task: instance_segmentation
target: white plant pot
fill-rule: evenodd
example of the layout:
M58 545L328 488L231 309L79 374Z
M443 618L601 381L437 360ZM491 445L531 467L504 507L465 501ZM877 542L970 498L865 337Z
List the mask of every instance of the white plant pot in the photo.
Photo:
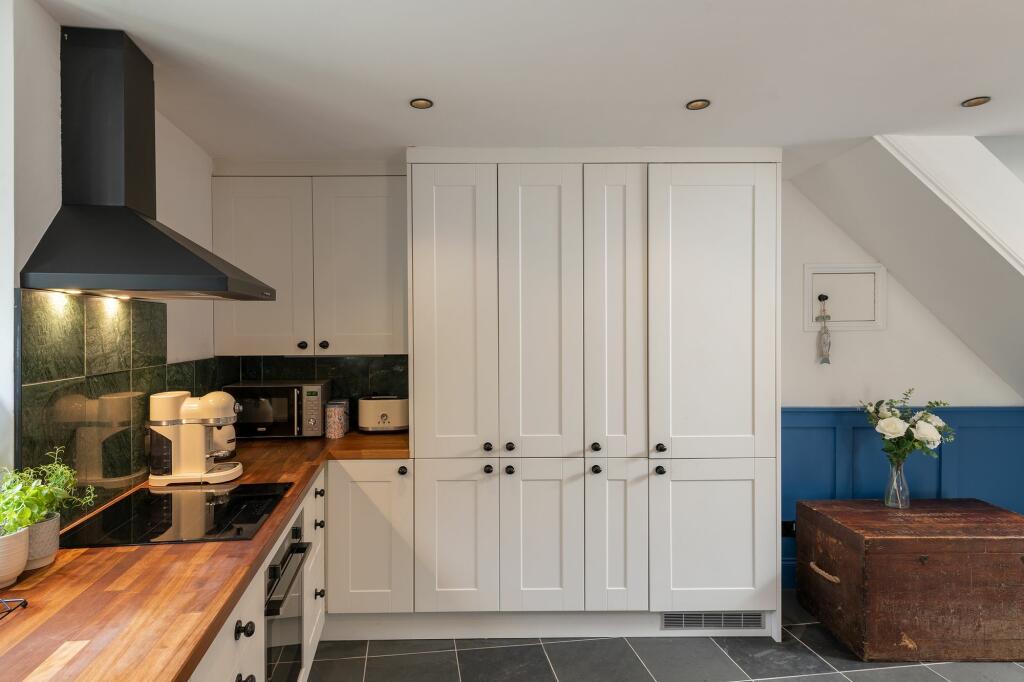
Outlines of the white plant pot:
M36 523L29 527L28 554L25 570L40 568L53 562L59 547L60 514L54 512L44 520Z
M20 574L24 571L28 556L28 541L29 537L28 528L24 528L14 533L0 536L0 588L6 587L14 583Z

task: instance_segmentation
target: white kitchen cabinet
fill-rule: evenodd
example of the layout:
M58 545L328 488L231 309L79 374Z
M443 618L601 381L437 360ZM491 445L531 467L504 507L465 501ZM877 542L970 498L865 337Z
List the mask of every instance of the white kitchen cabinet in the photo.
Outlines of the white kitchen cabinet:
M775 457L778 430L776 394L777 165L768 163L653 164L649 165L649 409L652 456L683 458Z
M328 515L329 540L327 548L328 608L329 613L392 613L412 611L414 570L413 527L414 461L410 460L332 461L328 463L329 490Z
M415 483L415 610L422 612L469 611L475 612L496 611L499 605L499 487L498 459L494 457L453 459L417 459Z
M311 544L311 554L316 553L325 543L325 537L330 532L328 522L326 518L326 488L327 470L321 470L307 494L303 504L303 539Z
M500 473L500 611L579 611L584 609L584 461L580 458L500 458Z
M214 330L215 353L219 355L312 355L314 351L314 262L311 193L311 178L231 177L212 178L213 211L213 252L276 289L276 301L215 301Z
M750 610L772 610L776 608L778 571L776 547L778 532L775 460L767 458L739 458L735 459L679 459L650 461L650 607L651 611Z
M648 610L648 460L641 458L609 458L587 457L585 473L586 486L585 501L586 528L585 537L585 555L586 611Z
M313 553L304 565L302 631L302 652L304 676L309 676L325 622L326 610L325 605L328 592L325 579L325 559L326 549L322 546Z
M502 164L498 173L498 270L500 431L504 449L524 457L583 456L583 237L582 164Z
M496 448L499 436L498 399L497 169L495 164L442 164L412 166L412 296L413 324L412 400L413 450L418 458L483 456L485 442Z
M407 225L405 178L399 177L317 177L312 179L314 266L315 353L329 355L397 354L406 353Z
M585 440L591 454L609 457L645 457L647 453L647 290L647 164L586 164L584 169L584 278Z

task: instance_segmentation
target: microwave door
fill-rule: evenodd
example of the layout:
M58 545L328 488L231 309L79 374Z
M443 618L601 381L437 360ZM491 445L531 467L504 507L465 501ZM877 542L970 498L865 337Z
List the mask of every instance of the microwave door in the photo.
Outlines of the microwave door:
M235 427L237 437L292 437L298 435L301 423L301 416L299 412L301 404L299 389L291 387L255 387L251 388L232 388L231 392L241 407Z

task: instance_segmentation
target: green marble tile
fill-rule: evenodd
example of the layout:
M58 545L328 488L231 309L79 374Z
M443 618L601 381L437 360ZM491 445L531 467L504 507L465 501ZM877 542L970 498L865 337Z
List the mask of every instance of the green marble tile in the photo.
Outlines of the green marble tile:
M131 369L131 340L132 319L130 302L104 297L84 296L85 314L85 367L87 375L95 375Z
M131 302L132 332L132 369L166 364L167 327L166 304L148 301L135 300Z
M199 395L196 391L196 373L195 369L196 363L192 361L177 363L167 365L166 373L166 390L171 391L184 390L194 395Z
M312 379L316 377L315 358L307 357L263 356L262 361L262 380L295 380Z
M20 411L20 466L35 466L46 461L45 453L60 445L66 448L64 458L71 466L75 466L75 433L77 425L84 420L86 408L85 383L84 377L73 379L26 385L21 388Z
M216 377L217 367L217 360L211 357L195 361L195 395L203 395L211 391L218 389Z
M240 380L240 361L238 356L216 356L216 362L215 381L212 390L218 390L226 384L235 383Z
M316 357L316 379L331 379L332 398L346 398L355 399L369 394L369 368L370 358L363 356ZM355 403L353 402L353 417Z
M263 377L263 360L262 356L241 356L241 381L260 381Z
M93 485L98 489L122 489L133 484L140 476L131 476L139 470L132 468L131 451L131 417L134 394L130 390L130 372L124 371L85 378L86 397L93 402L88 411L90 420L84 427L80 427L76 436L76 467L80 482Z
M148 420L149 396L166 390L166 365L161 365L153 367L131 370L131 389L134 395L132 414L132 440L131 449L133 470L148 469L149 437L149 429L144 424Z
M39 290L21 290L20 322L21 326L21 359L22 383L27 384L66 379L83 376L85 372L84 330L85 322L83 297Z
M386 356L374 356L369 359L369 391L371 395L391 395L402 397L408 397L408 359L406 355L390 355Z

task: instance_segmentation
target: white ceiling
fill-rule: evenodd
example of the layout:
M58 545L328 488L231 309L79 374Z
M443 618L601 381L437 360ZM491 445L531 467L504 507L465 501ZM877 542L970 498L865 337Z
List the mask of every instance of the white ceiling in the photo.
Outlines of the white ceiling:
M803 145L889 133L1011 134L1024 131L1024 94L1019 67L1024 61L1024 2L1013 0L296 0L39 0L60 23L126 29L156 64L158 109L218 159L397 159L407 145L480 146ZM995 98L989 105L968 111L958 101L983 93ZM687 112L681 104L697 96L714 100L711 110ZM406 102L417 95L436 100L432 111L413 111Z

